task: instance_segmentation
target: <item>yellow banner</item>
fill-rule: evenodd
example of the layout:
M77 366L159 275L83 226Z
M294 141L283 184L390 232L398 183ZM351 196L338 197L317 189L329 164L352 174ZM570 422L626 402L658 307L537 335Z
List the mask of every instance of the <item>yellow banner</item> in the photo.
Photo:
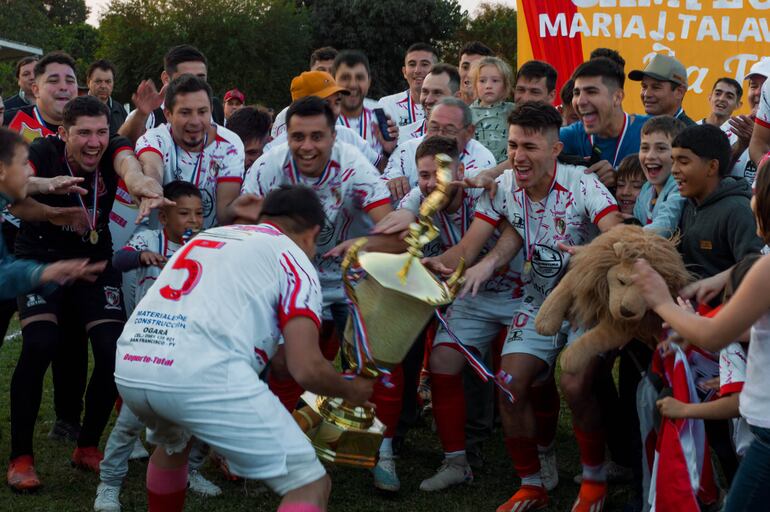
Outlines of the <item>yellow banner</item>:
M684 101L685 112L695 120L705 117L710 111L707 98L716 80L722 77L735 78L746 88L745 75L753 63L770 54L770 0L517 0L518 14L518 64L533 58L539 58L555 64L560 76L559 84L566 80L579 62L566 62L564 56L572 52L586 60L594 48L605 47L618 50L626 61L625 74L634 69L643 69L647 61L656 53L672 54L687 67L689 88ZM626 98L624 105L627 112L643 113L639 83L627 80L625 88ZM749 113L744 90L744 106L736 113Z

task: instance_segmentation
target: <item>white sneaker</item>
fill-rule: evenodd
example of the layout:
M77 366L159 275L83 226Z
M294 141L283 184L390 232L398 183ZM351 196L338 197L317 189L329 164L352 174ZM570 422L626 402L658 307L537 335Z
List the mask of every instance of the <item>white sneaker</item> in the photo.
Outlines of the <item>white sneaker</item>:
M121 486L112 486L102 483L100 483L97 488L95 501L94 502L94 512L120 512L121 508L119 497Z
M551 491L557 487L559 481L559 477L555 449L552 448L546 451L537 453L540 461L541 472L540 472L543 484L547 491Z
M193 470L189 472L188 479L188 488L192 491L204 497L212 497L222 495L222 490L217 485L208 480L197 470Z
M150 455L144 446L140 438L137 438L135 442L131 453L128 460L134 460L147 459Z
M465 456L456 456L458 457L445 458L442 464L434 476L422 481L420 485L420 490L427 491L433 491L442 490L455 485L472 482L473 478L472 470Z
M400 488L400 481L397 475L395 462L392 457L383 457L381 456L372 471L374 478L374 486L378 489L393 492L397 492Z

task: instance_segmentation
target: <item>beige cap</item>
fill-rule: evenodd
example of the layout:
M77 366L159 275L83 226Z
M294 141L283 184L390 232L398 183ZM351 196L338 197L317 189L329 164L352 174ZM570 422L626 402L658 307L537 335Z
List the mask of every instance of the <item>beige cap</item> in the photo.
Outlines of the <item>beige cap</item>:
M648 63L644 70L633 70L628 75L629 79L636 81L640 81L646 76L662 81L667 81L688 87L687 72L683 64L673 57L662 54L656 54Z

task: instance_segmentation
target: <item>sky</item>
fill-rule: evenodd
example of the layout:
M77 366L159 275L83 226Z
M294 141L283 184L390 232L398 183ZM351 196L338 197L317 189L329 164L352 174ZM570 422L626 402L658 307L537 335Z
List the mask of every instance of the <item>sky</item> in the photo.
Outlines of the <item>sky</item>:
M97 25L97 20L99 15L102 10L109 2L109 0L86 0L86 3L91 10L91 14L89 17L88 22L93 25ZM462 7L467 10L472 14L476 8L483 1L479 0L459 0ZM497 3L509 5L515 7L516 1L514 0L486 0L490 3Z

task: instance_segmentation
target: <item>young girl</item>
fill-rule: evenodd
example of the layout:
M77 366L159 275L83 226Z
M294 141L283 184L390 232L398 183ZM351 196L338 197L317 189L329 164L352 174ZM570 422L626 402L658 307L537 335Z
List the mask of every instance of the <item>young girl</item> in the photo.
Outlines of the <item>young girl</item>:
M640 260L635 265L634 282L651 308L666 322L685 339L698 346L711 351L719 350L745 335L746 330L750 328L750 345L747 363L747 377L739 399L740 414L747 421L755 438L745 453L727 498L725 512L742 512L765 511L770 500L770 401L767 397L767 390L770 385L770 295L765 288L770 280L770 257L764 255L747 274L742 284L731 299L714 318L700 317L677 306L671 297L662 278L646 261ZM770 241L770 176L767 163L763 163L757 173L756 188L756 218L759 232L766 243Z
M475 126L475 138L491 151L498 163L507 159L507 144L508 128L507 117L515 105L511 102L504 101L510 96L513 80L511 67L504 60L494 57L484 57L475 64L472 72L473 86L478 98L470 106L473 122Z
M625 216L632 216L637 199L642 188L646 181L638 155L635 153L625 157L621 162L617 170L616 177L616 189L615 196L621 213Z

